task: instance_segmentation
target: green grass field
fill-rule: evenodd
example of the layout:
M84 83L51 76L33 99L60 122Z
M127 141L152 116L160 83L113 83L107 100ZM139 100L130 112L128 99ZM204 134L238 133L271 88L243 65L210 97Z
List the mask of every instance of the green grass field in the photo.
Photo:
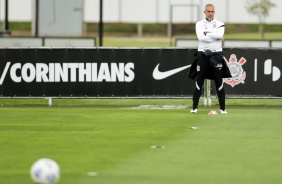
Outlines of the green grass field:
M228 115L208 116L208 112L213 109L218 110L217 101L213 100L215 105L208 107L200 106L198 114L189 114L192 99L53 99L53 106L49 108L47 99L0 99L0 184L32 184L29 174L29 170L33 162L42 157L52 158L58 162L61 168L62 175L59 184L66 184L168 184L175 183L214 184L277 184L282 182L281 172L282 168L282 125L281 121L282 99L226 99ZM185 109L162 109L163 105L187 105ZM141 105L154 105L161 108L157 109L136 108ZM87 172L96 172L97 176L89 176ZM154 145L164 146L164 148L150 148ZM195 131L192 127L199 127Z

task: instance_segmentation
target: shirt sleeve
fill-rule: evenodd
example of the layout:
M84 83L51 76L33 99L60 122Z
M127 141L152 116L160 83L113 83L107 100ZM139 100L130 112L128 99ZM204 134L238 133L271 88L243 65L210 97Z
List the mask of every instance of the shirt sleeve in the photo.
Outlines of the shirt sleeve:
M225 30L225 29L224 25L221 25L217 30L216 32L208 33L206 35L211 38L215 39L219 39L223 38Z
M204 35L204 30L202 28L201 22L197 22L196 25L196 31L197 37L199 41L206 42L210 43L214 41L215 40L211 37L207 35L209 34Z

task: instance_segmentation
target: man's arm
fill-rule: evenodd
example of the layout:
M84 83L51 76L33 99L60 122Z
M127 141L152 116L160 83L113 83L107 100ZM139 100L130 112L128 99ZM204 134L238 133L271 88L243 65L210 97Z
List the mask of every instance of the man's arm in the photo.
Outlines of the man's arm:
M202 27L199 21L198 23L197 21L196 26L196 31L197 37L199 41L208 42L210 43L214 41L215 40L207 35L209 34L205 34L203 29L202 28Z
M209 37L215 39L222 39L224 35L225 29L224 25L223 25L219 27L217 31L217 32L209 33L205 34Z

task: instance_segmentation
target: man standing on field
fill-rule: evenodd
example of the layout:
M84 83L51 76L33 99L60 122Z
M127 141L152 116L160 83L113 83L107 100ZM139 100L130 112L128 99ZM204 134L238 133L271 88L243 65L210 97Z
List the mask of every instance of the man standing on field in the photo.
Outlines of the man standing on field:
M193 79L196 78L195 87L193 95L193 107L189 113L197 113L198 109L198 104L201 93L201 90L205 79L210 79L214 80L215 84L220 107L220 114L227 114L225 106L225 93L222 78L227 78L231 77L231 75L227 65L224 61L222 54L222 43L224 40L223 36L224 36L225 27L224 23L219 21L214 18L215 10L214 6L211 4L207 4L205 7L205 19L201 20L196 23L196 32L199 43L197 57L193 63L191 68L189 72L189 77Z

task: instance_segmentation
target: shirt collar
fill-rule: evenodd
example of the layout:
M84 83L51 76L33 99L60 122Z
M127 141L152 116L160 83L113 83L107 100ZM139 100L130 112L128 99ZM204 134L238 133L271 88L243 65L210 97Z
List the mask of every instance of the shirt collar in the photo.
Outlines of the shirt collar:
M206 21L211 22L215 19L213 18L210 20L206 18Z

